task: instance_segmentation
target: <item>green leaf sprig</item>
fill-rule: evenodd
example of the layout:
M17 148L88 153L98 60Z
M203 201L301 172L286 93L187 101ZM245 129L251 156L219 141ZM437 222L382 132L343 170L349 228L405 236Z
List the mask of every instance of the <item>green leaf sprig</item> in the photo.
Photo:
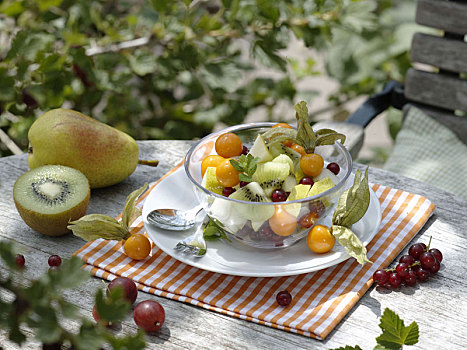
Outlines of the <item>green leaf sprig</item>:
M419 329L418 324L414 321L408 326L406 327L403 320L393 311L388 308L386 308L380 319L379 327L381 328L382 334L376 338L377 344L374 348L374 350L400 350L403 345L413 345L419 342ZM361 346L347 346L338 348L331 350L362 350Z
M256 170L259 159L258 157L254 158L251 154L245 155L242 154L237 160L231 158L230 162L235 169L240 172L239 177L240 181L252 182L252 177Z
M225 239L229 241L230 241L227 236L226 232L212 219L210 219L204 230L203 235L205 240L208 241L214 241L220 239Z
M362 178L360 169L356 171L354 182L351 188L347 189L340 197L336 208L333 215L331 231L337 240L346 250L348 254L356 259L362 265L370 261L367 257L367 252L365 247L359 238L351 230L352 225L361 219L365 214L369 206L370 200L370 196L368 180L368 166Z
M117 221L115 218L101 214L89 214L77 220L70 222L67 228L71 230L73 234L87 241L91 241L100 238L108 240L117 240L119 241L128 239L130 235L129 225L141 214L141 210L136 208L136 202L139 196L147 189L148 185L146 182L142 187L134 191L127 197L124 208L121 221Z

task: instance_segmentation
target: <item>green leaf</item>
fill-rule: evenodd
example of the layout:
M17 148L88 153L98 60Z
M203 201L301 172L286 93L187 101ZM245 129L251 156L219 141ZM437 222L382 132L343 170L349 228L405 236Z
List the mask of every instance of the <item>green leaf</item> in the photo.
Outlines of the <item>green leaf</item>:
M6 101L13 100L16 94L15 93L15 89L14 87L15 83L15 79L12 77L8 76L8 71L4 68L0 68L0 101Z
M235 168L234 169L240 172L243 172L243 167L238 161L234 159L230 159L230 161L231 165Z
M297 140L299 144L303 147L307 153L313 153L315 148L316 137L314 132L308 121L309 117L308 113L308 109L305 101L301 101L294 106L296 112L297 126Z
M111 240L126 240L130 235L128 229L112 217L100 214L89 214L75 221L70 222L67 228L71 230L73 234L87 241L91 241L100 238Z
M361 171L359 168L355 175L353 186L347 190L340 196L336 210L334 212L332 222L335 225L343 226L349 228L364 216L369 206L370 200L370 195L368 181L368 166L362 179L361 176Z
M341 347L332 349L329 350L362 350L360 346L357 345L353 346L346 345L345 347Z
M390 349L400 349L404 345L413 345L417 343L419 338L419 329L416 322L412 322L409 326L405 327L403 320L393 311L388 308L387 307L381 317L379 325L383 332L380 336L376 338L378 344Z
M342 226L336 225L332 225L332 233L341 246L342 245L350 256L355 258L358 262L363 265L368 262L372 263L367 257L367 251L365 247L361 241L349 228Z
M99 330L94 326L96 325L88 320L84 320L80 328L79 334L74 337L74 344L78 350L99 350L105 339Z
M247 182L251 182L253 181L252 178L242 173L240 173L239 176L239 180L242 181Z
M226 239L228 240L227 236L225 232L214 220L210 219L204 230L203 235L205 239L205 240L210 241L221 239Z
M128 229L135 217L136 204L137 200L144 192L147 189L148 185L146 182L142 187L134 191L127 197L124 208L122 216L122 226Z
M29 316L27 322L29 326L35 328L35 335L36 339L44 343L53 343L59 340L61 335L61 330L56 313L55 314L55 309L49 306L50 307L39 307L35 308L34 313Z
M97 291L95 299L97 312L102 320L108 322L118 322L122 320L127 314L131 307L130 303L124 298L124 291L122 287L119 286L112 289L111 293L106 297L101 289Z
M344 144L346 139L346 136L331 129L323 129L316 131L315 135L317 136L316 143L315 141L316 146L327 145L333 145L336 141L340 140L342 144Z
M121 338L116 338L112 337L108 340L110 344L114 350L141 350L146 348L145 334L142 330L138 330L137 334L133 335L129 335Z

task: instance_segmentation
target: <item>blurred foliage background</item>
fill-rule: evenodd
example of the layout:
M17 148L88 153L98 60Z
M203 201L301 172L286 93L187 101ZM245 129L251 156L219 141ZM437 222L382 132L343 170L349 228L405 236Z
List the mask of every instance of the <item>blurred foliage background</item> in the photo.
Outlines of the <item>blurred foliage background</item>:
M0 0L0 157L16 151L27 149L27 131L34 120L45 111L59 107L72 108L121 129L137 139L190 139L202 137L211 131L216 124L231 125L240 123L258 108L265 109L268 120L284 120L277 107L280 103L292 104L303 98L310 104L320 91L319 86L298 87L304 78L314 75L326 76L338 82L338 87L328 99L334 115L347 115L344 103L357 97L377 92L389 78L402 81L410 64L407 52L415 26L413 22L414 5L412 0L203 0L195 1L179 0ZM300 42L311 51L323 54L324 65L319 65L313 58L289 57L282 53L292 41ZM396 133L398 116L390 127ZM255 74L260 69L266 69L266 74Z

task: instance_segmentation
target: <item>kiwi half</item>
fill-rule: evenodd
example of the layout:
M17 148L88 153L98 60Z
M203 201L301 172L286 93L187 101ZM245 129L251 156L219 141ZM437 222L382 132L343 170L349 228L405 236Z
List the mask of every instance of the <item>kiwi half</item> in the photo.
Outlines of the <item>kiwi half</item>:
M67 228L69 221L76 220L85 215L90 199L90 188L88 180L84 174L77 170L69 167L58 165L46 165L29 171L20 176L15 183L13 190L14 201L19 214L28 226L41 233L50 236L59 236L70 232Z

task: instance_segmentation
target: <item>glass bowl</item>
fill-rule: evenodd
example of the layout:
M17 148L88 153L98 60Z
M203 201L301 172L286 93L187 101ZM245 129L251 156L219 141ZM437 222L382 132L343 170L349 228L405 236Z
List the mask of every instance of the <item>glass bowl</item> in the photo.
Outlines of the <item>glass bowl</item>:
M324 158L324 168L329 163L336 162L340 167L335 186L319 194L302 199L282 202L253 202L234 199L212 192L202 186L201 163L206 156L216 154L215 147L215 141L221 135L227 132L232 132L239 136L243 144L250 149L257 135L266 131L276 124L264 122L238 125L224 129L206 136L190 148L186 155L184 165L186 173L194 186L196 197L209 217L215 221L226 233L229 239L234 239L252 247L267 249L283 248L289 246L306 237L312 225L322 222L331 216L338 199L344 190L346 181L351 173L352 165L352 158L347 149L338 141L331 145L319 146L314 151Z

